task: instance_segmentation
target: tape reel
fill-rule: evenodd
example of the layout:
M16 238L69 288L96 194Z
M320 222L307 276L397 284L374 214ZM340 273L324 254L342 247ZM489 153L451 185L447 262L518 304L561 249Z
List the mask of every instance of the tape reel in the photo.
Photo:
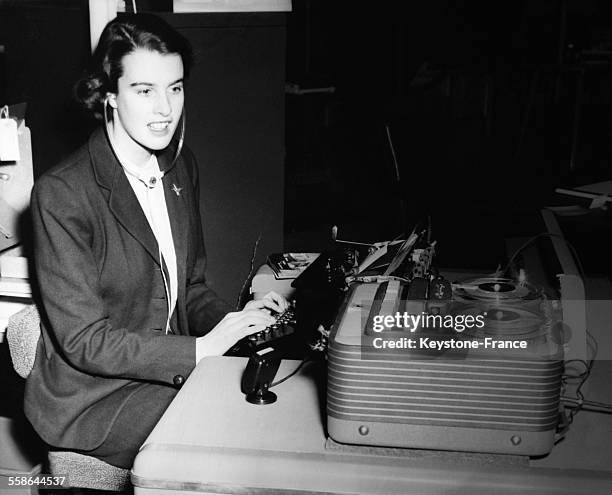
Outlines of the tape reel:
M475 337L495 336L511 339L539 339L549 332L553 321L552 315L542 291L531 284L500 277L483 277L465 281L455 285L453 289L453 298L455 302L453 313L457 315L471 315L475 317L480 314L484 321L484 326L480 328L473 326L462 333L466 336Z
M469 315L475 317L480 315L484 323L483 327L472 326L466 329L463 334L472 337L494 336L510 339L535 339L547 333L552 323L551 315L546 311L514 305L483 303L456 304L452 311L456 315Z
M541 291L534 286L525 282L520 283L508 278L494 277L483 277L455 284L454 289L454 296L456 300L465 301L480 301L497 302L505 304L519 303L527 301L539 300L541 297Z

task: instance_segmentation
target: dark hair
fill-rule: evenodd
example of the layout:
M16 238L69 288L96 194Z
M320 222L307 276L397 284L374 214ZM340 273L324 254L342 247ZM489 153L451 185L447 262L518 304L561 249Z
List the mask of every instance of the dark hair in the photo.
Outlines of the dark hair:
M177 54L181 56L184 68L184 76L188 77L193 59L191 45L186 39L160 18L150 14L132 14L122 16L109 22L101 33L100 40L94 53L88 74L77 82L74 87L74 95L78 102L98 118L102 118L103 108L103 103L107 93L117 91L117 82L123 72L122 60L128 54L139 48L155 51L164 54Z

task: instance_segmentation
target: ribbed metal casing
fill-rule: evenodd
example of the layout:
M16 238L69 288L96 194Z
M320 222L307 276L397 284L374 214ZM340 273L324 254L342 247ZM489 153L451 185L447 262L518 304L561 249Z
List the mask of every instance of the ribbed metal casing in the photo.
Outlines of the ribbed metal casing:
M563 361L556 354L547 359L540 357L530 359L508 356L497 358L483 357L482 353L463 353L459 358L451 355L424 356L402 351L373 352L363 345L347 345L336 341L337 328L344 320L338 318L330 339L328 359L327 409L329 434L336 441L345 443L412 448L424 448L533 455L546 454L552 447L557 422Z

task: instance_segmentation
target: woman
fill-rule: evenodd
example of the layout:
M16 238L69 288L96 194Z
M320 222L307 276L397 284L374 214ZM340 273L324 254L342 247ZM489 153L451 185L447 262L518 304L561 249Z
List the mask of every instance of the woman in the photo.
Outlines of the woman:
M86 145L38 179L31 198L35 237L35 259L44 315L36 362L26 385L25 412L38 433L53 448L81 451L120 467L130 467L139 448L197 362L205 356L222 355L239 339L263 329L273 321L268 310L283 311L288 303L273 292L261 301L250 301L241 312L228 312L229 308L205 283L206 262L198 206L197 168L192 154L181 145L184 131L184 81L190 69L191 51L187 41L160 19L146 15L134 15L110 22L103 32L93 60L95 69L75 87L77 96L87 108L103 118L104 125L93 133Z

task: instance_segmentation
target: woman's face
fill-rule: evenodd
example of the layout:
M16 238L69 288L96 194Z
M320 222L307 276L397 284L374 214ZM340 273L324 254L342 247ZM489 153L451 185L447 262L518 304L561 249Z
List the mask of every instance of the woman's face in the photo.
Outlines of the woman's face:
M114 143L120 153L137 165L142 165L147 161L152 151L161 150L168 146L180 120L184 102L183 83L183 63L179 54L160 54L159 52L142 49L137 49L124 57L122 61L123 73L118 80L117 94L110 97L109 103L115 110L113 131Z

